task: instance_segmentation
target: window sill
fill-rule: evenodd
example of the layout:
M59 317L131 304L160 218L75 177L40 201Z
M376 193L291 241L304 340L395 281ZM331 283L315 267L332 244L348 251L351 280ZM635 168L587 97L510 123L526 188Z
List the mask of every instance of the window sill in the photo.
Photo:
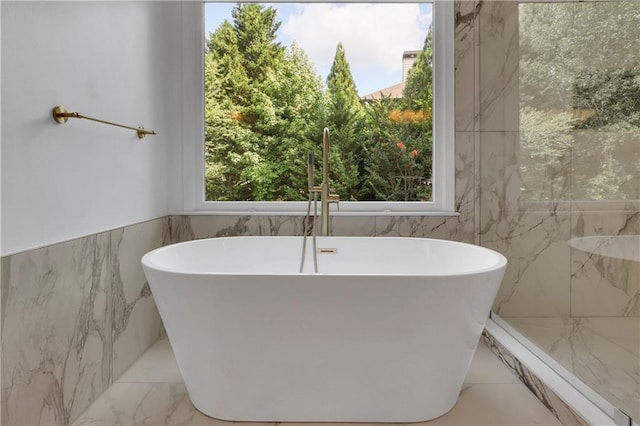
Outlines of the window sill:
M332 209L329 215L340 217L368 217L372 216L383 217L399 216L442 217L453 217L460 216L460 212L450 211L353 211L336 211ZM238 210L230 210L226 211L220 210L196 210L192 211L176 211L171 214L173 215L200 216L305 216L307 211L292 210L274 211Z

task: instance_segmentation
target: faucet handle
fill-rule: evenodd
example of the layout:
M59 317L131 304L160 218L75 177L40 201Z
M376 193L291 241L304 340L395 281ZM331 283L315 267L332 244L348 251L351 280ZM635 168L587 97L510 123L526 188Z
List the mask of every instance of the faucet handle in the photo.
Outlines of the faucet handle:
M336 204L337 211L340 211L340 205L339 203L340 199L339 195L335 194L330 194L329 202L332 202Z

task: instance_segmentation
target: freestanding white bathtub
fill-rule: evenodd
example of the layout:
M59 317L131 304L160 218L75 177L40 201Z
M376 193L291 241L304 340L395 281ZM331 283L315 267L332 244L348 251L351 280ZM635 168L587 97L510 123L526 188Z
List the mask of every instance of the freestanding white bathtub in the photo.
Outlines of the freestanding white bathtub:
M231 421L398 422L422 421L441 416L454 406L506 267L506 259L499 253L474 245L431 239L367 237L318 237L318 249L336 249L334 253L318 253L319 273L299 272L302 237L232 237L192 241L159 248L143 256L142 263L190 397L195 407L206 415ZM313 271L312 244L308 239L305 271Z

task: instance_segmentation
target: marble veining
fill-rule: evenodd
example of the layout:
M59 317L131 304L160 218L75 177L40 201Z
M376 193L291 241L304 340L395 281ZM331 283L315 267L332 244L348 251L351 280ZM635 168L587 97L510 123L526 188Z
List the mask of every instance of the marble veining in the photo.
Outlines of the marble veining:
M528 213L524 212L506 216L503 222L495 226L491 233L481 235L482 245L492 248L508 256L509 262L505 278L493 306L494 311L502 316L565 316L570 314L570 258L569 247L566 243L569 237L569 215L561 213L554 215L543 213Z
M590 253L570 247L571 258L572 314L576 316L640 316L640 262L633 260L617 258L596 253ZM577 210L572 213L572 236L613 235L640 235L640 213L636 211L629 211L593 212Z
M455 128L456 132L465 131L473 131L476 124L477 114L476 99L477 101L476 91L478 86L476 83L475 54L477 39L476 34L477 20L481 4L478 0L472 1L458 1L454 2L455 14L455 112Z
M562 424L567 425L587 426L589 423L573 410L556 394L542 382L489 333L485 331L482 336L484 341L495 355L499 358L542 403Z
M179 215L172 215L168 217L167 233L162 242L170 244L191 240L196 238L192 228L191 227L191 222L188 217Z
M111 378L111 336L108 330L111 315L108 309L109 289L106 284L109 244L108 234L81 239L70 243L11 256L11 271L8 284L7 308L3 324L2 349L4 407L2 413L6 424L67 424L76 412L78 404L83 409L109 385Z
M479 36L478 45L480 62L479 67L479 101L480 131L519 131L519 111L517 107L519 99L519 85L518 72L519 68L518 9L518 2L504 1L481 1L478 14Z
M114 378L114 367L120 373L160 335L161 323L140 266L121 259L133 252L145 252L160 245L165 218L16 254L3 258L2 367L2 425L46 424L67 425L72 421L111 384ZM131 273L131 268L139 268L139 274ZM140 341L137 345L129 345L131 340ZM127 238L132 232L138 238Z
M519 332L551 356L565 368L615 406L630 414L635 419L640 418L640 343L640 323L637 318L608 317L583 317L581 318L502 318Z

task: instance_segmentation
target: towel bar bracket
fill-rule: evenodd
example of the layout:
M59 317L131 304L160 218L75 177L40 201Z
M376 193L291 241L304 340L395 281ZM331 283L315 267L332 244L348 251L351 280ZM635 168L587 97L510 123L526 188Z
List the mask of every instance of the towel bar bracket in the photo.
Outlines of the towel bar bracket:
M62 106L58 106L54 108L52 112L53 118L57 123L62 124L66 123L68 120L68 115L67 117L68 111Z
M120 124L87 116L77 112L69 112L62 106L56 106L52 111L52 115L55 122L59 124L63 124L67 122L69 118L81 118L106 124L110 125L124 128L136 131L138 138L142 139L148 134L154 135L158 134L152 130L147 130L142 127L137 128Z

